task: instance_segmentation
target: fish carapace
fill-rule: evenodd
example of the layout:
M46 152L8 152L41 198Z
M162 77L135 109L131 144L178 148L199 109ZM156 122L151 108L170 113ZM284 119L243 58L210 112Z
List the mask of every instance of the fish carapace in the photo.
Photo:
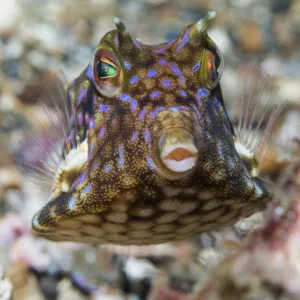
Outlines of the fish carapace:
M234 131L226 111L219 81L222 73L223 59L217 47L207 34L207 27L215 13L211 12L196 24L188 26L172 41L158 45L146 45L133 38L119 20L115 19L117 29L109 32L100 40L91 63L76 80L68 86L67 97L73 106L68 133L60 163L55 174L55 180L49 202L33 217L32 228L36 233L52 240L96 243L133 244L154 244L180 240L234 223L239 218L263 208L269 196L262 180L257 177L257 160L245 151L241 145L236 146Z

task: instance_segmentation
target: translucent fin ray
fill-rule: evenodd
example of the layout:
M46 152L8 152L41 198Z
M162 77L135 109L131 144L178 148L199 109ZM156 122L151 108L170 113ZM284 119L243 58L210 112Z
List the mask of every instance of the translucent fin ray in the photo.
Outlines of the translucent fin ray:
M65 77L61 71L63 82L58 76L54 76L53 87L48 84L45 87L45 94L41 96L36 105L41 106L41 111L45 116L46 122L41 121L40 115L36 115L32 117L32 130L27 130L24 140L21 144L20 149L21 157L19 163L24 172L26 173L31 181L39 185L54 187L57 171L62 160L72 149L77 147L77 134L78 130L76 122L75 110L74 105L68 94L68 85ZM70 135L72 128L76 134Z
M258 169L260 169L267 159L275 144L272 132L275 124L280 114L288 102L276 99L278 89L271 86L271 77L267 74L263 75L263 71L260 66L252 66L249 69L245 82L241 98L241 104L239 108L237 133L236 137L239 143L243 145L251 153L256 157L258 164Z

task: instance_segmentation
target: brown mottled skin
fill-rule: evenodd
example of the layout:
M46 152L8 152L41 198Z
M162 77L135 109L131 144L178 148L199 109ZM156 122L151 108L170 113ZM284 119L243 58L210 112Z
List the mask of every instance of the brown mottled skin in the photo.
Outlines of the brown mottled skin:
M218 67L222 59L215 45L207 35L205 27L208 20L203 19L204 30L198 30L196 24L186 27L179 36L171 42L153 46L141 44L130 36L122 23L117 23L117 29L106 34L101 40L96 50L93 63L70 85L69 94L75 105L76 123L69 136L78 131L77 142L82 144L87 137L88 159L83 165L59 177L50 200L33 219L32 227L36 233L57 241L74 241L95 243L136 244L153 244L182 239L231 224L241 217L263 208L269 196L261 180L251 176L250 171L235 149L233 129L226 112L218 79ZM174 172L161 161L161 148L177 142L195 145L197 151L195 162L187 171ZM107 58L117 70L114 76L102 79L99 73L99 60ZM59 186L63 177L68 179L71 186L67 192L60 191Z

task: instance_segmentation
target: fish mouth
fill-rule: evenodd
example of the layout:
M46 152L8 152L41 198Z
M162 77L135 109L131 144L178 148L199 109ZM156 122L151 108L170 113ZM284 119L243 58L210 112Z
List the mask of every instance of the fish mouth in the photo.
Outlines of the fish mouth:
M177 129L172 129L165 133L161 138L159 144L160 159L163 164L171 171L178 173L186 172L194 168L196 164L198 157L198 150L195 144L194 138L191 133L184 129L176 128Z

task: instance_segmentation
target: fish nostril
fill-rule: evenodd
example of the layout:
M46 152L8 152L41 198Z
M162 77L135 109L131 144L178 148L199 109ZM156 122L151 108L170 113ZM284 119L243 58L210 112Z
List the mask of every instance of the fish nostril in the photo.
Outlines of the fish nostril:
M177 129L172 129L166 132L161 138L159 144L160 159L165 166L170 170L177 173L181 172L185 172L191 169L195 166L197 159L198 155L198 151L195 145L194 139L191 133L184 129L179 128Z

